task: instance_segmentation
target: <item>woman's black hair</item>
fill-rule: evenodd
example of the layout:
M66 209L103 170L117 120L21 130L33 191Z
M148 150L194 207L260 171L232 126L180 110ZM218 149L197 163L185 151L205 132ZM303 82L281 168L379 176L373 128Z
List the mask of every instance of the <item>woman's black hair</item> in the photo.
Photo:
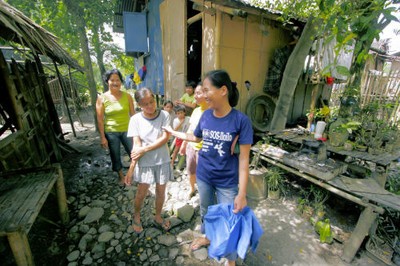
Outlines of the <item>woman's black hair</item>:
M154 97L154 95L151 89L146 87L144 87L139 89L135 92L134 96L135 100L139 105L140 103L140 102L145 96L149 94Z
M119 77L122 83L124 82L123 76L122 76L121 72L117 69L113 69L108 71L104 74L103 79L106 84L108 84L108 80L109 80L112 74L117 74Z
M237 85L236 82L232 82L228 73L224 70L212 70L205 74L205 78L208 78L213 86L220 88L223 86L226 86L228 90L228 100L231 107L235 107L237 105L239 98L239 92L236 85Z

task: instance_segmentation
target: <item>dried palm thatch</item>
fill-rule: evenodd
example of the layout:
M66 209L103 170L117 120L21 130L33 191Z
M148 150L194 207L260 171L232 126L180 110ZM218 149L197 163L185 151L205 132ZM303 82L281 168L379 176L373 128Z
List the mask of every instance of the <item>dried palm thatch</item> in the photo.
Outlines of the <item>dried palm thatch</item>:
M0 37L7 41L13 42L29 48L36 55L41 54L47 56L60 64L66 64L74 68L82 71L82 68L75 59L71 58L67 52L57 43L57 37L35 23L21 12L3 1L4 0L0 0Z

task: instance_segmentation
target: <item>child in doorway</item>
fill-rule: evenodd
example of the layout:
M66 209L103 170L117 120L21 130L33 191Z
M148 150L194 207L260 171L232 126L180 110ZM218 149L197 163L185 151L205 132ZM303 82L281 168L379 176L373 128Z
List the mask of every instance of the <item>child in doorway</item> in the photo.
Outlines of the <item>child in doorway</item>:
M175 101L175 105L181 104L179 105L184 105L186 112L186 116L191 116L192 113L194 108L196 108L196 102L194 96L194 92L196 85L197 84L193 81L187 81L185 85L185 92L182 97L178 100Z
M189 124L190 117L185 115L186 114L184 105L178 105L175 107L175 111L176 117L173 122L173 128L175 131L182 132L186 132L188 128ZM183 140L179 138L175 138L174 142L175 146L172 152L171 163L172 168L173 166L176 158L182 144Z

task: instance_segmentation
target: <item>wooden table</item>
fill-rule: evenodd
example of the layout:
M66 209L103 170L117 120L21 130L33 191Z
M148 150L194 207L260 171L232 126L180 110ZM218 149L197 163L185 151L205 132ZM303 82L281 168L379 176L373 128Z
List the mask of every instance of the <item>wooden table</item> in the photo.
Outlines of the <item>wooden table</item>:
M34 262L27 236L51 190L55 188L56 192L60 217L63 224L65 224L69 221L69 217L62 171L60 164L56 164L51 166L7 172L0 175L0 236L7 236L9 244L14 256L17 265L34 265Z
M351 262L366 236L374 234L377 224L376 222L379 215L384 213L383 207L389 207L400 212L400 196L394 194L387 191L373 178L375 176L362 179L354 179L342 174L337 176L331 180L324 180L315 175L302 171L292 165L285 163L282 157L266 152L261 152L261 159L269 163L294 174L311 182L316 185L355 203L365 208L361 213L355 228L349 239L344 245L344 247L342 259L347 262ZM375 163L387 169L391 161L396 160L400 155L399 151L392 155L376 156L372 157L369 153L353 153L328 146L327 150L344 155L355 156ZM301 144L303 139L309 136L294 134L281 134L285 132L275 133L273 137L280 140L290 142L297 145ZM257 147L252 147L253 153L258 151Z
M397 150L390 153L388 152L383 152L377 155L371 154L365 151L359 151L355 150L349 151L346 150L342 147L335 147L330 145L329 141L325 142L327 149L327 151L335 155L348 156L360 161L363 161L373 163L376 165L375 169L367 169L371 170L373 178L383 187L385 186L388 170L392 162L397 161L400 157L400 150ZM300 146L304 140L312 140L313 136L309 134L301 134L302 130L296 128L294 129L289 129L277 132L271 133L270 134L273 138L295 145Z

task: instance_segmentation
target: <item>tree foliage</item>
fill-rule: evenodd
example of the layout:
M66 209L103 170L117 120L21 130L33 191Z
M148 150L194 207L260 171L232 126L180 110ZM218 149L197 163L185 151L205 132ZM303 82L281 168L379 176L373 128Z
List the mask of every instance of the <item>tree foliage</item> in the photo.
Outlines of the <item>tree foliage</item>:
M59 37L58 41L80 64L85 66L85 77L81 75L73 77L79 79L78 83L83 84L86 91L89 88L92 106L94 106L97 94L97 91L101 91L104 85L102 78L105 70L117 66L123 70L129 70L126 74L133 73L133 59L124 55L122 50L115 44L111 31L116 0L87 1L83 0L38 0L34 1L24 0L12 0L10 4L21 11L35 22L55 35ZM68 75L65 69L63 75Z
M374 39L379 40L379 34L390 21L397 21L397 18L391 14L398 11L398 7L391 6L394 1L384 0L364 0L352 1L342 0L338 1L332 0L305 0L301 1L291 0L280 0L270 1L256 0L252 3L261 7L281 11L281 20L285 23L290 24L292 19L308 20L307 23L311 23L315 29L306 26L305 29L314 30L313 39L323 38L327 43L334 39L336 43L335 51L337 56L341 50L350 45L354 48L353 54L354 56L353 64L349 70L343 69L343 66L330 66L336 68L340 74L348 74L348 90L344 93L350 93L359 92L361 76L365 63L369 56L369 50ZM280 95L272 123L271 129L275 130L284 128L286 120L288 109L281 105L290 104L300 74L295 77L284 74L280 90L287 92ZM295 72L290 68L297 68L297 65L293 65L287 64L285 72L291 73ZM290 56L304 56L304 58L292 59L292 61L305 61L305 54L293 54ZM311 46L302 49L311 49ZM283 98L290 97L287 99L280 99ZM281 87L285 84L284 89Z

